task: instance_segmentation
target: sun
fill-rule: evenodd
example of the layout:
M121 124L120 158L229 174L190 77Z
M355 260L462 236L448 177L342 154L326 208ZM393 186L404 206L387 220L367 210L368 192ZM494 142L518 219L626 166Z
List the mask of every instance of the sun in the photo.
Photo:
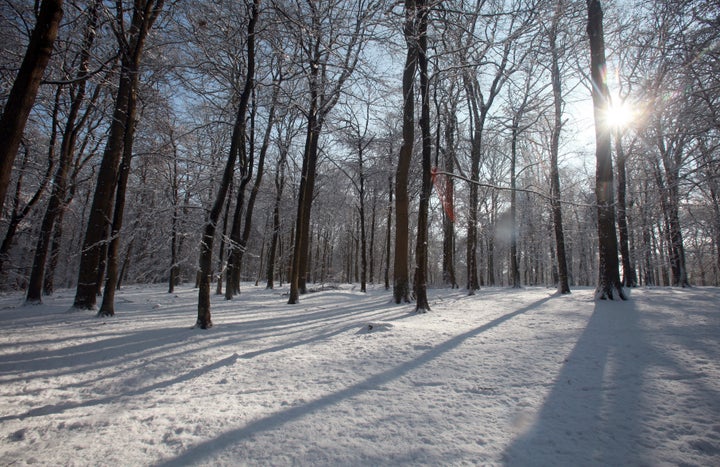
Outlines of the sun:
M608 126L613 129L624 129L630 126L635 119L635 110L628 102L620 99L613 99L610 103L605 113L605 121Z

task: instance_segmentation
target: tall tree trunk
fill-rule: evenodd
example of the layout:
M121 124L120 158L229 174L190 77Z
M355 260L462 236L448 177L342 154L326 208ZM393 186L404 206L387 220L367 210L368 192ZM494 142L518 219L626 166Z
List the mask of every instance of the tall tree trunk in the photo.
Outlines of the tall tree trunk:
M252 186L245 211L245 219L239 245L236 263L237 272L236 293L240 293L239 284L239 278L245 251L249 240L252 229L252 221L255 204L262 182L265 169L264 167L266 157L270 144L272 130L275 119L275 110L280 88L279 79L275 79L273 93L270 106L268 113L268 123L264 133L258 158L258 163L256 176ZM259 258L263 258L263 253L261 253ZM277 77L281 76L280 72Z
M76 124L80 109L84 102L85 98L91 49L96 35L99 1L95 0L91 5L84 34L78 69L71 93L72 100L66 121L62 139L59 162L54 176L51 196L42 221L34 256L27 292L27 302L41 302L47 256L56 221L65 207L65 200L67 193L67 183L80 126Z
M177 155L175 155L175 170L172 189L173 193L173 209L171 225L171 263L169 271L168 288L168 293L173 293L179 276L178 257L178 223L179 211L177 206L179 201L178 197L177 168Z
M359 179L359 207L358 212L359 216L360 238L360 278L361 292L365 293L367 290L367 269L368 265L367 256L366 219L365 206L365 177L363 171L363 158L362 154L363 150L361 142L359 150Z
M510 250L511 267L510 268L510 283L513 288L521 288L520 263L520 259L517 244L518 235L517 228L517 199L516 186L517 182L516 177L517 147L519 128L517 120L513 125L512 129L511 144L510 175L511 192L510 193L510 217L511 227Z
M29 114L34 104L40 83L50 58L63 14L63 0L42 0L35 27L32 32L24 58L9 94L0 121L0 185L0 213L3 209L13 165L18 151Z
M384 284L385 290L389 290L390 286L390 270L391 242L392 229L393 209L393 177L391 173L388 177L388 201L387 208L385 246ZM392 147L390 153L390 157L392 157Z
M395 303L410 302L410 287L408 271L409 229L408 217L409 213L408 182L410 164L413 152L415 119L414 114L414 85L418 54L417 33L417 14L416 1L408 0L405 4L405 15L404 34L407 47L406 59L402 77L403 101L402 145L400 149L396 173L395 192L395 207L396 215L393 294Z
M430 88L428 70L427 43L428 9L425 0L417 0L417 7L420 14L418 32L418 62L420 75L421 109L420 125L422 136L422 185L419 203L418 224L416 246L416 269L415 274L416 312L424 313L430 310L427 294L428 270L428 220L429 202L432 191L431 173L432 169L432 137L430 129Z
M619 235L623 274L623 285L626 287L637 287L637 277L630 253L627 214L626 189L626 174L625 161L626 159L622 143L622 134L620 129L616 128L614 132L616 152L617 172L617 194L618 198L617 202L618 208L617 214L618 218L617 222Z
M455 228L454 221L444 208L442 220L443 224L443 282L452 288L458 288L455 269ZM445 148L443 152L443 170L448 174L453 174L455 170L455 136L457 129L457 98L451 91L450 104L445 109L446 119L444 132ZM454 210L454 182L452 177L445 175L444 184L440 189L444 191L445 202ZM435 151L439 151L440 128L438 123L437 147Z
M146 38L153 24L162 10L164 0L146 0L136 2L131 22L129 39L119 36L120 47L122 58L121 63L120 78L110 130L100 167L82 250L78 282L73 307L81 309L91 309L95 307L97 294L100 287L106 247L106 233L108 229L108 219L112 218L113 196L116 191L119 168L125 142L126 125L135 121L135 108L130 106L130 101L136 92L137 80L142 53ZM122 22L122 14L118 14L118 20Z
M587 32L590 40L592 93L594 109L596 144L596 193L598 219L599 263L599 275L596 295L596 299L626 299L619 274L618 251L615 223L613 176L611 152L611 130L603 121L603 116L608 106L608 93L606 81L606 71L602 8L599 0L587 0L588 12Z
M314 86L312 86L311 95L311 108L309 113L301 180L300 181L293 253L291 266L290 289L288 304L297 304L299 300L299 295L307 293L307 279L310 219L317 165L318 147L318 140L321 128L321 123L318 119L318 97ZM313 67L314 71L318 67Z
M253 0L248 26L247 39L247 73L244 87L240 97L232 136L230 149L219 189L206 223L201 241L199 263L198 312L195 328L206 329L212 327L210 303L210 286L212 278L212 257L213 245L216 228L232 178L240 144L244 145L245 141L241 137L244 133L248 103L254 86L255 62L255 28L259 14L259 6L260 0Z
M271 243L268 250L267 271L267 281L266 288L273 289L274 285L275 269L276 257L280 239L280 206L285 183L285 164L287 151L285 147L281 149L275 175L275 188L276 190L273 211L273 219L272 224L273 226Z
M558 0L549 38L552 58L551 73L554 107L554 122L551 136L550 159L551 200L555 239L555 245L558 273L557 287L560 294L570 294L570 289L562 217L560 182L558 162L560 134L562 130L562 99L561 78L559 64L559 51L556 43L558 27L563 8L563 0Z
M115 291L117 290L121 233L123 222L127 187L131 166L134 135L137 122L136 118L137 94L138 85L136 72L132 77L132 89L128 103L123 149L123 154L119 170L118 177L114 210L109 245L108 243L106 274L104 293L98 316L109 317L115 314L114 305Z

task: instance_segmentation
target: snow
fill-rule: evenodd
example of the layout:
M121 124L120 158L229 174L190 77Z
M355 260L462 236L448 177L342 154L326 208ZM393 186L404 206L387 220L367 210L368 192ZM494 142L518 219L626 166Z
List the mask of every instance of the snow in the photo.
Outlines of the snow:
M245 284L241 295L232 302L213 296L213 329L191 329L195 319L197 291L187 287L168 295L161 286L128 287L118 292L115 318L97 318L89 312L69 313L74 291L64 290L37 306L23 306L21 295L0 295L0 464L5 465L436 465L720 465L720 288L636 289L628 302L595 302L590 288L563 297L546 288L509 289L487 288L470 297L458 290L430 290L431 313L414 315L412 305L392 305L389 292L372 287L366 295L348 285L303 296L299 305L286 305L286 289L270 290Z

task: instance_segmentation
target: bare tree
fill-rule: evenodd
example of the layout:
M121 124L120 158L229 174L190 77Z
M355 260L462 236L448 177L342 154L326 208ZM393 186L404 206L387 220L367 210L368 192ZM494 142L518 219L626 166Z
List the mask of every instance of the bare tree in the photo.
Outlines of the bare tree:
M64 209L67 192L68 175L71 167L79 133L87 120L92 107L87 107L84 114L80 113L85 101L91 54L99 18L99 0L95 0L91 3L85 28L83 32L83 39L79 55L79 64L70 93L72 100L65 123L60 150L60 155L57 168L54 175L51 196L43 218L35 251L32 268L27 291L27 301L38 304L41 300L47 255L50 245L52 233L60 213ZM89 102L94 102L98 96L98 88Z
M27 119L35 101L39 86L53 50L53 45L57 36L60 22L63 16L63 0L42 0L36 24L31 36L24 58L14 82L0 120L0 180L0 212L4 204L13 165L20 145Z
M129 158L132 153L132 143L136 121L136 105L140 63L147 37L163 6L164 0L147 0L136 2L133 8L131 23L127 29L122 1L116 4L116 21L115 26L121 60L119 84L116 96L113 117L99 172L84 241L75 299L73 306L80 309L91 309L95 307L100 275L104 269L105 254L107 247L107 235L110 225L109 220L113 218L113 196L116 190L120 173L129 171ZM122 211L114 218L121 219Z
M558 291L562 294L570 293L569 280L562 217L562 211L558 162L560 134L562 129L563 101L561 84L559 48L557 42L559 24L563 14L564 6L563 0L557 0L556 6L548 36L551 56L551 77L553 96L554 117L551 137L550 156L551 201L555 239L555 246L558 271Z
M255 30L260 12L259 5L261 0L253 0L253 3L248 5L249 13L249 19L247 29L247 66L245 83L239 100L229 152L219 188L206 222L200 246L199 272L198 313L195 327L202 329L207 329L213 326L211 317L210 302L210 287L212 276L212 259L213 245L217 223L231 182L236 161L240 151L245 151L245 144L247 113L248 105L254 85L255 65L255 45L256 41Z
M428 70L429 63L428 56L428 19L430 7L425 0L417 0L416 6L419 17L417 44L417 53L420 78L421 108L420 126L422 137L422 183L419 204L416 249L416 266L414 280L414 287L416 298L416 306L415 311L423 313L430 310L427 294L428 268L428 214L432 185L431 177L432 139L430 127L430 82Z
M403 101L403 107L402 144L400 148L395 179L395 241L393 294L395 303L410 302L410 287L408 269L409 229L408 221L409 213L408 183L409 173L415 139L415 76L418 63L418 41L420 30L420 12L416 1L408 0L405 4L405 19L403 31L407 48L405 64L402 77Z
M604 118L609 104L606 77L606 67L602 8L599 0L587 0L588 15L587 30L590 41L592 94L594 109L596 146L596 186L595 190L598 215L599 273L596 295L597 299L626 299L619 274L618 250L615 226L614 193L611 151L611 130Z
M366 41L370 18L378 11L379 5L373 1L341 2L322 4L307 0L304 8L279 8L292 31L300 31L293 34L302 51L302 71L307 81L308 102L305 114L307 120L305 145L301 172L290 283L289 305L298 303L300 293L306 292L310 236L310 221L318 162L319 141L327 116L336 104L349 78L355 69Z

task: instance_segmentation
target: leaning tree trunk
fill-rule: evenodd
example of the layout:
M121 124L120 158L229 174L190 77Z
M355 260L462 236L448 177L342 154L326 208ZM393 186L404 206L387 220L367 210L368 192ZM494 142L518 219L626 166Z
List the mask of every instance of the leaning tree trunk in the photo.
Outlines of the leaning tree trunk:
M104 317L115 316L114 300L118 282L120 243L120 234L122 229L128 180L131 167L133 143L136 124L136 107L137 99L136 90L138 86L136 73L132 76L133 82L132 91L129 99L127 116L128 120L125 125L125 131L123 155L119 171L110 240L108 245L105 287L102 301L98 316Z
M254 0L251 9L250 20L248 24L247 51L247 74L245 84L241 94L233 130L230 149L218 192L208 217L201 240L199 261L198 312L195 328L206 329L212 327L210 303L210 293L212 274L212 253L216 226L219 219L232 178L239 149L238 145L246 143L239 138L244 132L248 103L254 83L255 63L255 28L259 14L259 6L260 0Z
M59 163L54 176L52 192L41 225L40 233L37 242L28 286L27 297L28 302L41 302L44 275L46 270L45 266L55 224L65 206L65 200L67 193L67 182L69 171L72 161L80 126L76 124L81 107L85 101L86 88L91 50L96 35L99 1L96 0L91 4L87 23L85 29L76 80L73 84L74 92L70 93L73 97L66 121L61 144Z
M34 104L38 89L53 49L53 45L57 36L59 24L63 15L63 0L43 0L41 4L37 22L30 39L24 58L9 94L0 121L0 185L0 211L2 211L9 184L13 165L18 151L29 114Z
M131 106L131 101L137 91L139 67L144 45L151 28L163 8L164 0L147 0L143 2L136 2L130 26L130 38L127 42L124 37L119 38L122 57L121 63L120 79L110 131L101 163L83 245L75 299L73 306L80 309L91 309L95 307L97 294L100 287L103 268L102 266L107 248L105 236L108 228L108 220L113 217L113 196L116 192L120 161L122 157L127 133L130 129L126 125L135 123L135 106Z
M611 153L611 129L602 121L608 106L608 91L605 79L606 73L602 7L599 0L587 0L588 12L587 30L590 42L592 94L594 109L596 144L596 197L598 217L599 264L599 274L596 295L596 299L626 299L620 279L619 270L617 236L616 238L613 186L613 175Z

